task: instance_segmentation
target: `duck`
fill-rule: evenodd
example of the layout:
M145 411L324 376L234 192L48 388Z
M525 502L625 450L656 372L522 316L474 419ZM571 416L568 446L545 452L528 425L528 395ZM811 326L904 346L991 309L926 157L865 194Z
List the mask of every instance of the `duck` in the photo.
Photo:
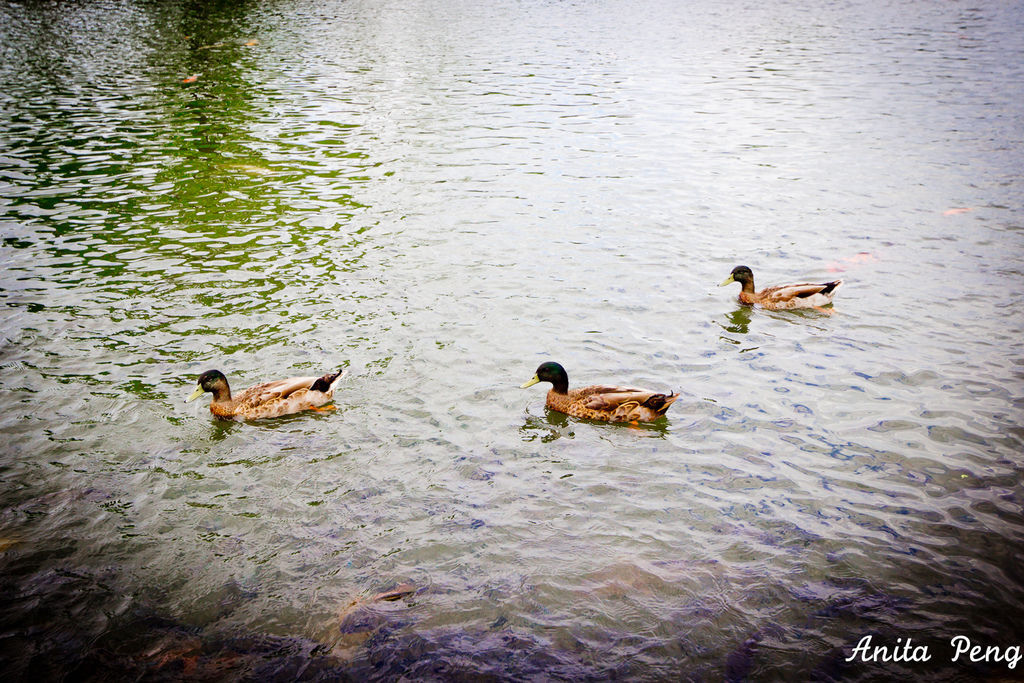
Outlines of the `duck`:
M549 382L554 386L547 392L546 403L548 408L574 417L609 422L646 422L653 421L663 416L674 401L680 396L676 393L665 394L639 388L610 385L595 385L572 389L568 389L568 376L563 366L555 362L545 362L538 367L532 379L521 385L523 389L541 382Z
M775 310L784 310L800 308L813 308L829 314L823 306L831 304L838 287L842 284L842 280L820 283L803 283L782 285L765 288L759 292L755 290L752 269L742 265L734 268L728 277L718 286L725 286L734 282L740 283L742 288L739 297L740 302L746 304L757 304L766 309Z
M330 410L334 407L320 408L331 401L335 390L344 374L344 369L334 372L330 372L320 377L294 377L262 383L232 395L226 376L220 370L207 370L200 375L195 389L185 402L190 402L209 392L213 394L209 409L214 416L224 419L258 419L278 417L311 409L318 410Z

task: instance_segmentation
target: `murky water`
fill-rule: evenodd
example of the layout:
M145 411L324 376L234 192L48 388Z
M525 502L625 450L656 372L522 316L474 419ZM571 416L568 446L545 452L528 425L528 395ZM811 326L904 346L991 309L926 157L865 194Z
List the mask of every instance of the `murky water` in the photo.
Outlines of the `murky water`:
M0 596L0 652L9 677L27 679L135 677L282 680L319 678L733 680L1020 677L1024 663L951 661L958 633L985 647L1024 645L1023 490L1024 327L1024 7L1014 2L793 3L621 2L110 2L0 2L0 343ZM234 385L347 367L336 410L255 423L216 423L201 402L182 404L201 370L220 368ZM542 388L518 389L544 359L565 364L572 384L614 381L682 391L667 420L641 427L592 424L545 411ZM739 263L751 265L760 284L843 277L835 313L750 311L717 284ZM881 645L928 645L930 662L845 661L864 635Z

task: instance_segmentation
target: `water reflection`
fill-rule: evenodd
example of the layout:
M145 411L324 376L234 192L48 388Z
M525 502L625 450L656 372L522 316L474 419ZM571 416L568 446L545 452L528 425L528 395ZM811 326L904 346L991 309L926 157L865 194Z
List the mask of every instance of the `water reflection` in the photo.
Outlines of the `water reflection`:
M210 423L206 438L209 442L214 443L222 442L237 434L243 433L244 427L242 423L234 421L217 419L210 415ZM203 415L205 418L207 411L203 410Z
M544 416L528 415L524 423L519 429L523 442L531 442L539 438L542 443L549 443L563 437L571 439L575 436L569 416L559 412L544 407Z
M589 428L599 430L595 433L601 435L608 429L610 433L621 430L640 436L665 438L672 424L672 415L674 408L670 408L669 416L650 422L622 423L612 423L596 420L589 420L573 417L543 406L544 417L529 414L519 430L525 443L539 439L543 443L548 443L561 438L574 438L577 425L585 425Z
M749 326L751 321L752 306L742 305L735 310L725 315L728 323L720 326L727 332L735 334L747 334L749 330Z

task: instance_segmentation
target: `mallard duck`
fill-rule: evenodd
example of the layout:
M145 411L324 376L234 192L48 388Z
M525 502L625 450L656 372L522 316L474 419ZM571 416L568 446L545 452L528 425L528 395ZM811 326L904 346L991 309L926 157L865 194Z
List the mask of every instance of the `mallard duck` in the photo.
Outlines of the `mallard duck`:
M255 419L277 417L312 409L317 409L330 401L344 372L328 373L320 377L295 377L263 383L249 388L233 396L224 374L217 370L209 370L199 376L197 386L186 402L193 401L207 391L213 394L210 406L211 413L219 418L230 419L240 418Z
M595 385L569 390L567 373L559 363L545 362L538 367L533 378L520 387L526 388L540 382L550 382L554 387L547 392L546 405L553 410L576 417L611 422L627 422L652 421L662 416L678 397L677 393L663 394L644 389L607 385Z
M816 284L804 283L783 285L765 288L759 292L755 291L752 269L746 266L737 266L732 271L729 277L719 285L724 286L737 281L743 286L738 299L745 304L757 304L767 309L778 310L801 308L815 308L821 310L822 306L832 303L837 288L842 284L842 280Z

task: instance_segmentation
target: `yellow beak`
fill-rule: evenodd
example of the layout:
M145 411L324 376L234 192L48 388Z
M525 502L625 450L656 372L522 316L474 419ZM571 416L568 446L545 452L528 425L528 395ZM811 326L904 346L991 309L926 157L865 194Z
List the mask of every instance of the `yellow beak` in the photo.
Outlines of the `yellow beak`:
M185 400L186 403L190 402L196 399L201 396L205 392L201 385L197 385L197 386L190 396Z
M723 281L719 286L725 286L731 283L735 282L733 275L729 274L731 275Z
M535 374L532 379L523 384L522 384L520 388L527 388L541 381Z

